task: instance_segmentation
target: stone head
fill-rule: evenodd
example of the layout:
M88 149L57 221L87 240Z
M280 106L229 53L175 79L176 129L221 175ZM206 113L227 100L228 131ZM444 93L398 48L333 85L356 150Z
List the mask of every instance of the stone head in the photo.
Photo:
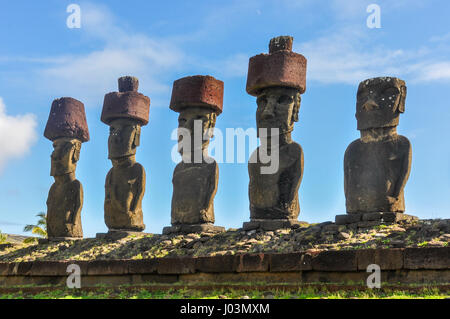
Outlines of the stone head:
M270 128L279 128L279 134L291 133L294 127L294 123L298 121L298 115L300 107L301 99L300 91L298 89L286 87L269 87L260 91L257 98L257 103L258 107L256 112L256 116L258 135L261 128L267 128L267 134L270 134Z
M183 134L182 129L187 130L191 139L190 142L190 146L192 151L195 149L196 143L194 143L194 138L202 138L201 145L197 140L198 146L204 149L208 146L211 137L212 139L217 117L216 111L211 108L199 107L189 107L180 111L178 119L178 143L179 141L178 149L181 154L184 148L182 144L185 134Z
M82 142L78 139L66 138L58 138L53 141L53 146L54 150L51 155L51 176L60 176L71 173L75 172L76 168L76 164L79 159L80 155L81 146Z
M108 159L117 159L131 156L136 154L136 149L140 142L140 138L141 128L140 124L133 120L128 118L121 118L113 120L109 124L110 128L110 132L108 140Z
M404 81L397 78L389 77L381 77L366 80L360 83L357 95L356 112L357 126L358 130L365 130L374 128L393 127L399 125L399 115L405 111L405 102L407 90Z

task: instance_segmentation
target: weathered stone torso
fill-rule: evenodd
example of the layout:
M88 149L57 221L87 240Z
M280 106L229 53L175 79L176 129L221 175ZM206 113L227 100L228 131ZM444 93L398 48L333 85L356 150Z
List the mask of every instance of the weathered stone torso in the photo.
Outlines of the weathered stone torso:
M172 183L173 181L172 213L172 225L181 224L191 224L214 223L214 197L217 191L219 173L218 164L214 161L213 163L186 163L182 162L177 165L174 171Z
M280 146L279 170L273 174L261 174L261 167L270 165L268 164L262 164L259 160L255 163L249 162L248 166L250 179L249 188L249 192L251 219L297 219L300 210L299 206L298 191L301 181L303 170L303 152L301 146L294 142ZM252 159L260 149L259 147L251 156Z
M359 139L351 143L347 149L345 155L344 164L346 205L348 213L365 212L403 212L405 209L403 189L399 183L405 180L405 176L409 171L406 166L410 165L411 147L409 140L403 136L397 135L384 141L364 143Z
M145 171L142 165L138 163L134 163L130 166L122 167L113 167L108 173L106 178L105 189L106 193L104 206L105 218L105 222L109 229L144 230L145 226L143 222L142 201L145 188Z
M63 184L53 183L50 189L47 201L47 230L49 238L56 237L83 237L83 234L81 220L81 214L83 198L83 191L81 183L77 180L73 180Z

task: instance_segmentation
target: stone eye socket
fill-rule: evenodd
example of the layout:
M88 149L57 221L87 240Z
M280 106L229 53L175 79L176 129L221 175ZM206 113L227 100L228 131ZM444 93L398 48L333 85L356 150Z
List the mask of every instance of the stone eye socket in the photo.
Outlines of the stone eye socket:
M359 90L357 94L357 98L360 99L366 96L367 94L367 90L362 89L364 90Z
M399 90L397 88L393 87L389 87L387 88L383 91L384 96L385 95L394 95L399 94Z
M280 104L288 104L292 103L293 100L292 97L291 97L287 95L283 95L279 97L278 102Z
M110 127L110 135L119 135L120 131L120 130L113 127Z
M260 96L262 97L258 97L257 102L258 105L263 106L267 104L267 98L264 96Z

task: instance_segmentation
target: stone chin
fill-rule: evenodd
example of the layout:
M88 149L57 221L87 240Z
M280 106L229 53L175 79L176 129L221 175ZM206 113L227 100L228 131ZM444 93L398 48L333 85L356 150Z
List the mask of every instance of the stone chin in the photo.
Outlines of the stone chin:
M66 163L56 162L52 161L51 165L51 169L50 176L61 176L73 173L76 171L76 164L70 164L72 165Z
M108 157L108 159L113 160L118 160L123 159L136 155L136 148L135 148L132 150L123 152L119 151L113 151L109 152Z
M397 114L389 119L386 119L386 115L382 114L378 115L379 114L369 114L371 115L361 116L357 116L357 130L361 131L366 130L378 128L384 128L395 127L399 125L399 114ZM374 112L376 111L371 111Z
M257 137L261 137L260 130L261 129L267 130L266 131L267 136L278 136L287 134L292 132L293 130L293 124L292 127L287 127L285 123L279 124L280 123L276 124L260 121L263 122L257 125L257 129ZM278 133L275 133L277 132L272 133L272 129L278 129Z

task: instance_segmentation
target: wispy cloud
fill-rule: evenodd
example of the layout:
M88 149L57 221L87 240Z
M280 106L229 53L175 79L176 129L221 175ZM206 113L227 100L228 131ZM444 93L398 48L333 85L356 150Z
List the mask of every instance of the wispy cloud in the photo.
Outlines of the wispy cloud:
M37 123L33 114L29 114L14 116L6 115L6 107L1 96L0 98L0 173L8 161L18 158L26 154L37 139L36 127Z
M169 91L170 87L159 79L168 69L176 68L184 56L182 51L167 40L151 38L143 34L126 32L117 20L106 7L87 3L82 6L82 27L80 31L89 39L93 39L103 47L86 53L62 57L54 57L45 59L54 64L46 65L37 70L38 83L42 83L43 89L51 92L56 95L84 96L83 102L98 101L101 95L116 89L116 79L123 75L133 75L140 78L141 91L156 94Z
M450 80L450 59L446 59L444 54L439 54L434 46L425 47L415 50L405 50L401 48L391 48L377 44L358 28L346 27L311 41L295 44L295 50L308 57L308 79L322 83L337 83L354 84L366 78L384 75L398 76L415 83L439 80Z
M8 221L0 220L0 225L5 226L23 226L26 224L22 224Z

